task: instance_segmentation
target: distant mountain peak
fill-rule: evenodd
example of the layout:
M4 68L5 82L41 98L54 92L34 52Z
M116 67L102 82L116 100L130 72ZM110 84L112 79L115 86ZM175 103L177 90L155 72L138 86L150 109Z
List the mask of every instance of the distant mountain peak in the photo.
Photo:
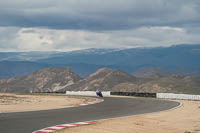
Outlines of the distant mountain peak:
M196 45L175 45L167 47L151 47L141 48L119 49L109 49L105 48L101 49L95 48L88 49L76 51L66 52L34 52L18 53L14 52L8 53L9 52L4 53L0 52L0 77L5 77L20 76L32 72L41 68L53 66L70 66L74 72L78 73L80 76L85 77L89 75L97 70L102 67L108 67L112 69L119 69L129 73L132 73L144 67L148 67L163 68L167 70L158 70L157 68L155 72L150 69L146 69L146 73L143 72L143 77L150 75L150 76L156 76L155 74L165 75L170 72L171 73L189 75L193 76L196 75L200 75L200 49L200 45L198 44ZM152 72L152 75L149 73L148 75L148 71ZM9 61L11 62L4 62ZM138 74L141 75L142 73ZM26 61L29 60L29 62Z
M71 90L98 90L96 89L105 90L111 90L116 86L119 84L124 83L129 83L137 81L135 80L137 79L133 76L128 74L128 73L118 70L113 70L105 67L98 70L94 73L90 75L86 78L85 79L78 82L71 86L65 88L66 90L70 89Z
M90 49L85 49L73 51L72 51L66 53L79 54L98 54L99 55L109 53L119 51L124 49L121 48L88 48Z

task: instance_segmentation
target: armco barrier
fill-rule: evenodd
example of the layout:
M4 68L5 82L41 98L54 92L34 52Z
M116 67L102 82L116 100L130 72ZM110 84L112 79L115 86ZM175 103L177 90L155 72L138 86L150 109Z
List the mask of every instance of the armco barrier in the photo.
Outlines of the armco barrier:
M200 100L200 95L196 95L182 94L167 93L157 93L156 96L157 98L168 99L175 99L190 100Z
M114 95L125 96L129 96L142 97L147 97L156 98L156 93L144 93L130 92L112 92L109 94Z
M117 95L120 96L127 96L144 97L156 98L165 99L175 99L192 100L200 100L200 95L196 95L182 94L166 93L146 93L130 92L116 92L104 91L102 92L103 96ZM66 91L66 94L69 95L79 95L92 96L96 96L96 92L94 91Z
M96 92L94 91L66 91L66 94L69 95L79 95L92 96L96 96ZM102 92L103 96L110 96L110 91L104 91Z

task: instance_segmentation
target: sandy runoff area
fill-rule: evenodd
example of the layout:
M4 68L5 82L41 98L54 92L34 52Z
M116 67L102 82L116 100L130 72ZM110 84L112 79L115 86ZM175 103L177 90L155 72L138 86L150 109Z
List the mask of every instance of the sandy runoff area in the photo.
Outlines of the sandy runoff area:
M0 113L13 112L18 112L31 111L42 110L55 109L68 107L90 101L95 99L86 98L82 98L78 96L74 96L56 95L46 95L48 94L41 95L37 94L33 95L25 95L0 93Z
M98 123L93 125L70 128L61 131L55 132L58 133L200 133L200 101L179 101L183 103L184 104L180 107L176 109L164 112L155 113L151 114L147 114L122 118L118 118L110 120L106 120L98 122Z

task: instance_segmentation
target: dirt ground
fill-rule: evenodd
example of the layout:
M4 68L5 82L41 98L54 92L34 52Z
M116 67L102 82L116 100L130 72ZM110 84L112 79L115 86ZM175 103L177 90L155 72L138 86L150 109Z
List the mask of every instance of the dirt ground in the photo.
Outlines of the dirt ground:
M106 120L98 122L97 124L86 126L82 126L73 128L69 128L58 132L57 133L106 133L200 133L200 101L179 101L183 103L184 104L180 107L176 109L164 112L149 114L134 116L127 117L123 118L118 118L110 120Z
M8 94L4 94L0 93L0 113L11 112L22 112L27 111L42 110L53 109L69 107L78 104L83 103L89 100L91 100L93 99L70 96L58 95L51 96L53 95L26 95Z

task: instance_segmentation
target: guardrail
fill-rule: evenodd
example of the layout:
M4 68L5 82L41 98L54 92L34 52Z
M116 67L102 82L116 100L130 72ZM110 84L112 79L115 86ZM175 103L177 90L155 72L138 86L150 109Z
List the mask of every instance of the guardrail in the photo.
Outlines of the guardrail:
M66 94L69 95L79 95L92 96L96 96L96 92L94 91L66 91ZM110 91L102 91L103 96L110 96Z
M144 93L130 92L114 92L106 91L102 91L103 96L117 95L120 96L129 96L144 97L151 97L156 98L156 93ZM94 91L66 91L66 94L69 95L83 95L92 96L96 96L96 92Z
M144 93L130 92L111 92L111 95L116 95L125 96L129 96L142 97L147 97L156 98L156 93Z
M167 93L156 93L156 97L158 98L165 99L179 99L182 100L180 99L185 100L200 100L200 95L196 95L182 94Z
M102 91L103 96L117 95L120 96L127 96L144 97L154 98L165 99L178 99L182 100L180 99L187 100L200 100L200 95L196 95L182 94L166 93L146 93L130 92L114 92L106 91ZM66 94L69 95L77 95L92 96L96 96L96 92L94 91L66 91Z

